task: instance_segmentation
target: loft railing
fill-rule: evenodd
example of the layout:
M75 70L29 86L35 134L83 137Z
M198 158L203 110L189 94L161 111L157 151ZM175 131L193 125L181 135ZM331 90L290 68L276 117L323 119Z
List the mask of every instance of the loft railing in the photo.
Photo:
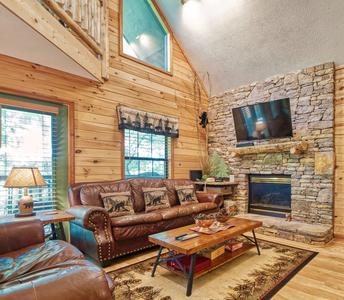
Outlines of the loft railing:
M101 81L108 78L109 60L108 21L109 17L107 0L0 0L1 4L19 18L39 33L82 67L97 80Z
M39 0L60 22L63 26L67 28L82 42L100 59L102 60L102 74L105 79L107 77L108 43L108 26L106 0Z

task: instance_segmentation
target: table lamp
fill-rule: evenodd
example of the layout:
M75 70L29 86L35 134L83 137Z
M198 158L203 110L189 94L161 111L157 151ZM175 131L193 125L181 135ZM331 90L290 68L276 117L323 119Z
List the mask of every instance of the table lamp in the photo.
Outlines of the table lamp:
M33 199L31 195L28 195L28 187L35 187L46 186L47 184L44 179L37 167L13 167L3 187L10 188L24 188L24 194L18 202L19 213L15 215L17 217L32 216L36 214L33 211Z

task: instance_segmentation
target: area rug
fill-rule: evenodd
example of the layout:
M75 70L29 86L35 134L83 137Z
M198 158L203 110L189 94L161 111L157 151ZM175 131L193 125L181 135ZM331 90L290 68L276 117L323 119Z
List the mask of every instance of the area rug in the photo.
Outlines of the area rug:
M318 253L310 251L265 241L259 241L262 255L258 256L255 247L243 255L208 273L201 277L194 280L193 291L191 297L185 297L186 287L186 280L159 266L158 267L154 278L151 277L151 271L155 259L153 258L147 260L109 273L114 282L115 288L114 299L119 300L178 300L182 299L237 300L270 299L280 289Z

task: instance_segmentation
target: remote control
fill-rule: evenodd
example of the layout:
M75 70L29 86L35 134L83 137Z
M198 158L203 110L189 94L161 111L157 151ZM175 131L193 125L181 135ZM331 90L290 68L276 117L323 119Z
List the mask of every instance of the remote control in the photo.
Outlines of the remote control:
M192 234L185 234L178 236L177 235L175 239L179 241L183 241L191 239L199 236L199 234L196 233Z

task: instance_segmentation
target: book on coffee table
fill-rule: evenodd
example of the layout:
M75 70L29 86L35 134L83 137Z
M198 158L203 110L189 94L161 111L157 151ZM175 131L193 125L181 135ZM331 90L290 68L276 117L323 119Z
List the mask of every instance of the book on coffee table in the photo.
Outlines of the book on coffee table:
M219 244L203 250L200 253L202 256L210 259L213 260L225 253L225 245L223 244Z
M244 243L240 241L234 240L236 239L232 239L225 242L225 250L228 251L233 252L243 247Z
M198 255L197 254L194 269L195 272L199 272L204 270L210 267L211 265L211 260L208 258ZM185 268L186 272L189 272L191 255L187 255L178 259L181 265ZM180 265L175 261L173 260L167 262L167 265L171 267L176 270L181 271Z

